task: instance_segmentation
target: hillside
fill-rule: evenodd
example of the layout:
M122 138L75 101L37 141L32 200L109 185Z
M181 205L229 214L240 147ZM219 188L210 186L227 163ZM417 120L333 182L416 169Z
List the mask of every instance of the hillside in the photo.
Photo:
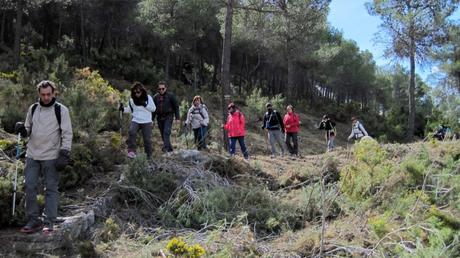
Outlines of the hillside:
M292 160L287 157L272 159L267 154L267 148L261 133L251 132L248 138L253 153L248 165L239 157L229 159L227 155L213 150L203 153L187 150L182 137L172 137L178 150L171 156L157 154L154 163L148 164L142 156L132 161L125 160L115 133L102 133L96 140L99 152L110 153L114 158L97 161L88 157L89 164L81 164L75 159L73 169L66 172L61 199L61 223L51 238L42 238L40 234L27 236L17 233L18 219L0 234L3 254L40 256L57 255L92 257L161 257L162 253L179 254L177 247L182 244L195 245L195 251L204 248L206 257L307 257L321 254L329 256L370 256L374 257L416 255L454 257L459 255L459 211L460 150L458 142L430 142L405 145L380 145L373 141L365 141L348 149L343 142L345 135L340 133L336 151L324 155L321 133L314 129L316 117L302 114L301 158ZM3 190L2 207L8 211L11 197L9 187ZM7 168L7 178L11 178L12 165L3 154L2 168ZM3 146L4 153L11 153L12 146ZM11 140L7 134L2 133L3 143ZM83 146L77 145L76 150L81 156ZM348 125L339 125L339 132L344 131ZM1 181L4 188L9 182ZM326 183L323 189L321 177Z

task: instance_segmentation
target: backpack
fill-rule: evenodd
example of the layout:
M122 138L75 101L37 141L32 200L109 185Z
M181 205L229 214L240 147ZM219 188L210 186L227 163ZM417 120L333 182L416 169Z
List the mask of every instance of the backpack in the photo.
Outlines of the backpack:
M202 106L199 110L199 113L203 120L204 118L205 120L204 114L203 116L202 109L204 108L208 113L208 121L207 130L209 131L211 127L211 119L209 115L209 112L207 106L203 103L201 103L201 107Z
M54 106L56 118L58 123L59 129L62 133L61 124L61 104L57 102L55 102ZM33 116L39 104L38 102L37 102L33 104L31 112L31 122L33 117ZM31 123L31 127L30 131L32 131L32 125Z

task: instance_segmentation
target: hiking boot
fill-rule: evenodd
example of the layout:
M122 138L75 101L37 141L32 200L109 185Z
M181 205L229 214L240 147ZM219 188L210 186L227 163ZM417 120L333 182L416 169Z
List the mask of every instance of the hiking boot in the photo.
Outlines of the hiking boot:
M25 226L20 229L20 232L28 234L34 233L42 229L43 224L42 224L41 220L37 219L32 219L28 221L28 222Z
M54 226L53 222L47 221L46 222L45 220L44 225L42 230L43 234L48 235L54 230Z
M127 155L128 158L135 158L136 157L136 153L132 151L129 151Z

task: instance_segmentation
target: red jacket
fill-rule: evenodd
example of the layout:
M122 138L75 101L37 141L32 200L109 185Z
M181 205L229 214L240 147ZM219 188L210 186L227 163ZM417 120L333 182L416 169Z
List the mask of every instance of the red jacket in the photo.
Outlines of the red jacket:
M243 114L239 111L236 111L232 114L228 114L226 125L225 123L224 128L228 133L228 137L236 137L245 136L245 119Z
M299 116L293 112L292 113L288 113L284 116L283 120L285 131L288 133L296 133L299 131L300 123Z

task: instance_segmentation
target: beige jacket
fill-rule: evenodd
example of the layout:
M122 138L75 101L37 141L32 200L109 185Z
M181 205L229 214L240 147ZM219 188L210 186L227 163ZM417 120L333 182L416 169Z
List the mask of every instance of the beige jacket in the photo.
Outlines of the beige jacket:
M27 148L26 157L36 160L48 160L57 159L60 149L71 150L72 136L73 136L71 122L68 108L61 104L61 126L62 134L59 129L59 125L55 113L55 106L57 103L49 107L44 107L39 104L36 109L32 117L32 105L29 107L25 123L25 126L29 135L29 140L27 144Z

